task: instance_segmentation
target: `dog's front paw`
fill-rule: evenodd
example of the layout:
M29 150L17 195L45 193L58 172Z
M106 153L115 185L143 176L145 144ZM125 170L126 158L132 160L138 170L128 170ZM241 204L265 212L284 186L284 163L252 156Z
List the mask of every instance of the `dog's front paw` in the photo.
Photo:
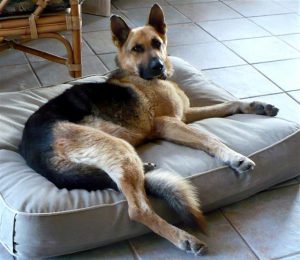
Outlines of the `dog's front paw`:
M255 163L250 159L242 155L236 155L231 161L230 159L229 166L233 169L238 173L240 174L245 173L249 171L254 169L255 165Z
M249 104L250 112L255 114L262 115L271 116L275 116L278 114L279 110L279 109L274 106L270 104L265 103L257 101L254 101Z

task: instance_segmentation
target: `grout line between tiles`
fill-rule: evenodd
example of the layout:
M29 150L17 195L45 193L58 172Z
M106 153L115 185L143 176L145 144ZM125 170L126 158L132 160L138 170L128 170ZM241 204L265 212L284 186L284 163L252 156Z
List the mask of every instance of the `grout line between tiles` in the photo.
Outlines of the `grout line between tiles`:
M222 21L231 19L232 20L236 19L240 19L243 17L233 17L229 18L215 19L211 19L200 21L195 21L188 17L179 10L176 6L172 6L174 9L187 18L195 24L197 23L204 22L218 21ZM204 2L207 3L216 3L214 2ZM179 5L177 6L181 6L183 5ZM202 3L201 1L200 3ZM234 9L233 11L235 11Z
M291 93L292 94L291 92L295 92L300 91L300 87L299 89L289 90L288 89L287 93Z
M221 208L220 211L223 216L231 226L238 235L242 240L248 248L254 255L258 260L260 259L258 255L257 255L255 251L248 243L242 235L229 219L227 217L224 213L223 208Z
M300 252L299 250L298 252L297 252L283 256L270 259L272 260L276 260L283 259L283 260L287 258L293 256L297 256L298 254L300 259L300 254L299 256Z
M169 0L165 0L168 4L174 7L175 7L175 5L179 6L184 5L194 4L201 3L206 3L219 2L219 0L214 0L212 1L208 0L199 2L191 3L171 3L173 2Z
M100 57L100 55L96 55L96 56L100 61L107 71L110 72L111 71L108 67Z
M222 0L219 1L221 2L228 7L239 14L245 18L250 19L248 18L258 17L262 17L269 16L278 15L289 14L293 14L296 12L290 11L287 10L287 12L274 14L257 15L251 16L246 16L226 3L226 1ZM285 9L283 6L279 5L281 7ZM275 3L276 4L273 0L272 3Z
M286 11L288 12L281 13L271 14L259 15L247 16L244 17L248 18L254 18L261 17L272 16L276 16L290 14L295 14L295 12L291 11Z
M151 6L149 7L150 6L146 7L148 6L131 7L127 8L129 7L125 8L121 9L122 8L116 7L118 6L112 3L112 5L119 10L126 10L124 11L129 10L141 8L151 8ZM165 1L166 4L159 3L159 4L162 8L168 6L173 6L166 0ZM125 2L127 0L120 0ZM154 3L157 1L152 2Z
M282 59L269 61L262 62L252 63L249 62L233 50L229 48L229 47L224 44L224 42L220 41L217 39L206 30L204 28L202 29L214 38L219 42L226 48L236 55L244 61L253 68L259 73L265 77L269 80L276 86L285 93L286 93L286 90L285 90L276 83L271 79L268 77L263 73L257 69L254 65L258 64L274 62L278 61L291 60L299 59L299 57L286 59ZM201 26L197 24L195 24L198 26Z
M226 48L239 57L244 61L246 62L246 64L240 65L238 66L242 66L249 65L253 68L260 74L266 78L281 90L282 90L283 93L287 93L285 92L287 91L282 88L276 83L275 82L260 71L254 66L253 65L265 63L280 61L289 60L299 59L299 57L295 58L284 59L278 60L268 61L264 62L250 63L237 53L224 44L224 42L219 40L213 35L209 32L196 23L195 22L196 26L197 26L201 28L206 32L218 42L220 43ZM234 66L226 66L222 68L232 67L236 67ZM294 98L291 99L295 100ZM298 100L297 103L299 103ZM212 69L214 68L209 68ZM204 69L203 71L205 71ZM258 95L257 97L259 97Z
M258 24L250 18L252 18L270 16L280 15L291 14L295 14L293 13L287 13L273 14L269 15L251 16L244 16L243 14L236 10L231 7L225 2L221 0L220 1L228 7L235 11L248 21L259 27L261 29L269 33L271 35L269 36L252 37L250 38L239 38L242 39L248 39L259 38L268 37L272 37L272 36L278 39L292 47L298 51L300 51L294 47L290 45L286 42L280 39L278 36L286 35L290 35L288 34L276 35L271 32L259 24ZM224 41L238 40L240 39L232 39L230 40L226 40ZM233 18L232 20L235 19L243 19L241 18ZM231 20L232 19L225 19L227 20ZM294 33L292 34L296 34L298 33ZM205 20L204 22L206 22ZM199 26L201 26L200 24Z
M280 59L276 60L266 61L258 62L250 63L248 64L254 65L268 63L282 61L295 60L299 59L297 60L300 60L300 55L299 57L291 58Z
M295 47L289 43L280 38L279 36L283 36L285 35L277 35L276 38L285 44L286 44L297 51L298 52L300 53L300 50ZM290 34L286 34L285 36L288 35Z
M270 81L276 86L280 89L285 93L287 93L287 90L284 89L278 84L270 78L264 73L258 69L254 66L252 64L253 69L254 69L259 73L269 80ZM261 63L253 63L254 65L259 64L263 64ZM295 60L293 59L286 59L289 60ZM283 60L278 60L281 61L285 61ZM276 61L271 61L274 62Z
M285 94L286 94L300 105L300 101L299 101L291 95L290 95L289 91L286 91Z
M257 62L249 62L244 58L240 55L234 50L229 47L224 43L228 42L230 41L225 41L221 42L222 44L238 56L250 65L257 64L267 63L279 61L289 60L300 59L300 53L298 49L297 51L299 54L299 56L297 57L289 58L285 58L273 60ZM264 37L267 38L277 38L273 36L267 36L269 37Z
M248 18L246 16L241 13L237 10L236 10L226 3L225 1L221 0L219 1L224 4L226 6L240 15L245 18Z
M286 92L282 91L281 92L277 92L265 94L250 96L238 98L241 99L242 101L242 99L257 98L268 96L276 95L280 94L284 94Z
M269 31L265 28L251 20L248 21L251 21L256 25L267 32L271 34L271 36L265 36L268 37L273 37L278 40L285 44L294 49L298 52L300 53L299 49L296 48L287 42L280 38L280 36L294 35L297 34L296 35L300 33L295 33L289 34L290 33L284 34L273 34L273 33Z
M300 35L300 32L295 32L293 33L287 33L275 35L278 37L285 36Z
M134 258L134 260L139 260L140 258L137 253L133 245L130 240L127 240L127 242L132 253Z
M196 24L197 26L201 28L215 39L220 43L228 50L230 51L236 55L246 63L246 64L251 65L249 62L237 53L224 44L224 42L220 41L214 36L209 32L200 26L201 25Z
M211 68L205 68L200 70L202 71L206 72L204 71L214 70L227 68L240 67L245 66L249 66L249 64L243 64L239 65L232 65L219 67Z
M240 40L255 39L264 38L268 37L272 37L270 34L269 36L267 35L263 36L256 36L248 37L238 38L227 40L221 40L219 41L224 42L235 41Z
M97 53L94 55L101 55L112 54L116 54L117 52L118 51L114 51L112 52L107 52Z
M188 20L189 19L189 21L183 22L175 22L167 25L170 26L174 25L189 24L193 24L194 22L188 18L185 16Z
M85 42L87 45L92 51L94 55L98 55L107 54L116 53L116 51L112 52L110 52L96 53L96 52L92 47L92 46L85 38L83 34L83 37L82 37Z
M189 23L194 23L194 21L193 21L185 15L178 10L173 6L171 5L167 5L171 7L185 17L188 21L177 22L171 23L167 23L167 25L186 24ZM138 26L140 26L135 23L131 18L130 20L130 18L126 13L127 10L144 9L150 9L150 7L142 7L140 8L124 9L120 9L120 11L133 25ZM147 20L145 20L145 25L147 22ZM163 6L162 7L163 9Z
M87 48L91 51L93 55L97 55L95 52L88 43L86 39L82 36L82 46L81 51L82 49L82 55L83 53L84 44L86 44ZM93 56L91 55L85 55L88 57L89 56Z
M33 68L31 63L27 55L25 55L25 60L26 58L29 67L31 71L36 79L40 86L39 87L43 86L42 82L39 78L37 74L35 72L34 68Z

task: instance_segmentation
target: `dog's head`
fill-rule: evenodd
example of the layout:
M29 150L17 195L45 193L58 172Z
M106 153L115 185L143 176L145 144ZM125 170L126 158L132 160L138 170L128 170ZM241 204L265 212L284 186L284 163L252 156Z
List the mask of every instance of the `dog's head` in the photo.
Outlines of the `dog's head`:
M139 76L144 79L149 80L156 78L164 79L168 77L172 74L172 67L167 55L167 43L166 26L163 12L161 8L157 3L151 9L147 25L137 28L131 29L121 17L114 15L111 18L111 24L112 38L114 43L118 49L117 62L120 68L134 74Z

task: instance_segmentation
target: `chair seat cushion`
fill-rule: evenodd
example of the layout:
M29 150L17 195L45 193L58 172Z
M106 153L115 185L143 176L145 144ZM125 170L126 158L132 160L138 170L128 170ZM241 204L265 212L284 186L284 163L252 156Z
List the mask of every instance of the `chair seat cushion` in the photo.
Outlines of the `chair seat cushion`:
M37 0L10 0L3 10L1 14L1 16L6 16L19 15L32 13L36 8L37 6L36 4ZM51 0L47 5L45 12L52 12L61 11L66 9L70 7L70 1L68 0ZM84 1L82 0L81 0L80 3Z
M43 104L66 89L72 86L73 82L57 86L0 94L0 219L0 241L13 255L33 258L55 256L89 249L149 232L146 227L129 219L127 211L127 203L122 194L113 190L93 191L60 189L27 166L24 160L17 152L24 124L29 116ZM159 168L178 173L192 181L197 188L205 212L245 198L281 182L300 175L300 163L297 153L300 142L300 132L298 124L281 119L255 115L234 115L226 118L213 118L191 123L191 127L208 131L222 140L225 144L255 161L256 167L250 175L236 176L234 172L221 162L200 151L163 141L157 141L145 144L137 149L143 160L156 163ZM237 99L205 78L203 74L181 59L171 57L175 70L174 80L179 84L190 98L193 106L208 105ZM174 213L169 210L162 200L150 198L154 207L163 217L172 222L179 221ZM106 77L93 76L76 81L102 82Z

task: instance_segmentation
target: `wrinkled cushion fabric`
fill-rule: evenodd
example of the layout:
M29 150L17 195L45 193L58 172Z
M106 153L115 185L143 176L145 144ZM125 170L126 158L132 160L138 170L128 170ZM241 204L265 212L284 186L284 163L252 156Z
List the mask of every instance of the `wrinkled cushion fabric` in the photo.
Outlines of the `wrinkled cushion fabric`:
M72 85L71 83L50 87L0 94L0 233L0 242L14 255L31 258L46 257L71 253L96 247L149 232L147 228L138 223L130 221L127 211L127 203L122 194L112 190L94 191L57 189L56 186L28 167L23 159L17 152L24 124L29 116L43 104ZM282 119L255 115L234 115L226 118L213 118L191 123L191 127L212 133L233 149L252 158L256 163L256 168L251 174L237 177L230 169L221 162L201 151L159 140L139 147L138 152L144 161L155 162L159 168L178 173L191 180L198 189L204 210L208 211L242 199L278 183L296 176L300 173L300 163L297 155L300 142L299 125ZM189 97L193 106L208 105L236 99L229 93L205 79L203 75L189 64L178 58L171 57L175 70L173 79L180 84ZM169 221L176 222L177 218L166 206L162 200L151 199L156 210ZM102 82L106 77L94 76L79 80L83 82Z

